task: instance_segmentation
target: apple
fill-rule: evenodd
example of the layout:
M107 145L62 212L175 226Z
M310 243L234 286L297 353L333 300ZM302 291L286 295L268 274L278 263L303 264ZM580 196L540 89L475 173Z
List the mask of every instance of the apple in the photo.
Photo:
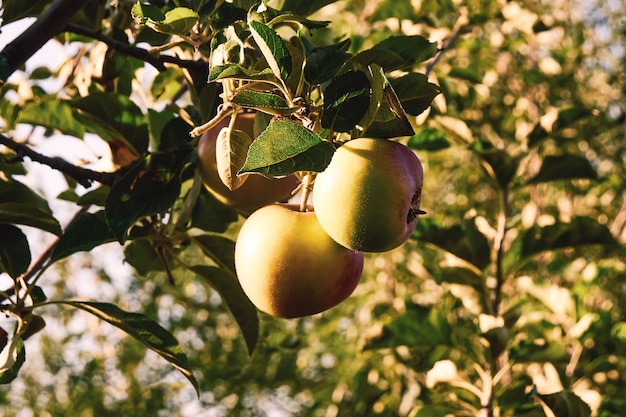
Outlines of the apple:
M231 190L223 183L218 173L216 154L216 141L221 129L229 125L231 119L227 117L214 127L202 135L198 144L198 166L200 174L206 189L223 204L246 212L250 212L271 203L287 200L298 185L300 181L296 176L292 175L277 179L268 178L259 174L245 174L245 180L238 188ZM244 113L238 115L235 124L235 128L243 131L254 139L254 113Z
M420 211L420 205L423 180L423 169L420 161L414 152L399 142L383 139L357 138L347 142L337 149L326 169L317 175L313 188L313 205L320 223L326 232L341 245L351 249L366 252L381 252L390 250L404 243L410 236L415 227Z
M253 304L260 310L273 316L285 318L301 317L322 312L340 303L352 294L360 279L363 269L363 253L342 247L327 235L319 223L313 211L299 211L299 206L292 204L273 204L258 209L247 218L239 232L235 247L235 264L237 276L244 291Z

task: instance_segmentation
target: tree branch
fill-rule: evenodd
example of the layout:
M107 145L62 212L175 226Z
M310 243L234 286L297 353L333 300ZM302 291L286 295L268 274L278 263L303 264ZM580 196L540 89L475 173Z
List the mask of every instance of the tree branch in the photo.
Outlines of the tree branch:
M7 77L21 66L50 39L62 32L66 24L74 14L77 11L85 4L85 0L55 0L41 15L34 23L15 39L7 45L0 53L4 57L7 68L7 72L3 75Z
M95 181L105 185L111 186L122 173L126 169L122 168L114 172L100 172L74 165L60 158L52 158L41 154L35 151L27 145L18 143L5 136L0 133L0 145L3 145L17 153L19 159L27 157L34 161L48 166L69 176L85 187L89 187Z
M167 55L153 55L148 50L136 47L117 40L100 33L69 22L65 27L66 31L92 38L102 42L119 53L137 58L148 63L161 72L166 71L165 63L173 64L182 68L193 69L201 71L208 71L208 64L200 60L189 60Z

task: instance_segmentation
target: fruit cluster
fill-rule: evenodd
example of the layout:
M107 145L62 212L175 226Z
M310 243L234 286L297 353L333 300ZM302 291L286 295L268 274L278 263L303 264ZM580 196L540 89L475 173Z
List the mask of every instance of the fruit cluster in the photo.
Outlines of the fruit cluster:
M206 188L225 204L252 212L241 228L235 245L235 267L242 288L251 301L262 311L274 316L292 318L315 314L335 306L350 296L356 287L363 271L363 252L383 252L399 246L407 240L415 227L420 210L423 170L419 159L409 148L398 142L385 139L358 138L347 141L336 150L327 168L322 172L315 175L312 191L313 206L275 203L287 199L296 187L297 178L293 175L280 179L271 179L251 173L234 191L225 186L217 171L215 144L221 130L227 127L223 124L204 134L199 143L199 166ZM243 119L239 126L253 136L253 119Z

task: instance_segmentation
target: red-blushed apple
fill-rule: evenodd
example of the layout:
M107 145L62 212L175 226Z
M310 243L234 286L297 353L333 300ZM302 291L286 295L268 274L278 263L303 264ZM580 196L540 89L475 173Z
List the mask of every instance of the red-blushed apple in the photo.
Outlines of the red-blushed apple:
M419 215L423 180L423 169L420 161L414 152L399 142L383 139L357 138L347 142L337 149L328 167L316 177L313 189L313 205L320 223L326 232L338 243L348 248L365 252L381 252L393 249L404 243L410 236L415 227Z
M239 187L232 190L227 187L219 176L216 157L216 141L221 129L229 125L231 119L227 117L210 130L202 135L198 144L198 166L202 180L207 190L220 201L226 205L246 212L250 212L268 204L288 200L300 181L295 175L291 175L277 179L268 178L259 174L245 174L247 178ZM254 139L254 114L250 113L238 114L234 127L244 132Z
M273 204L261 208L250 215L244 223L237 237L235 248L235 263L237 276L244 291L253 304L260 310L271 315L284 318L294 318L320 313L338 304L350 296L359 282L363 269L363 253L342 247L329 237L320 225L313 211L299 211L299 205L283 204Z

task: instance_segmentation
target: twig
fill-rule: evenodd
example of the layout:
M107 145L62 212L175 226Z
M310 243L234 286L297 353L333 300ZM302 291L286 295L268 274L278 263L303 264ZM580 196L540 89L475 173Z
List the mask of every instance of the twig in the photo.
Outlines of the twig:
M155 55L144 49L136 47L107 36L99 32L94 31L72 23L68 23L64 30L77 34L92 38L102 42L119 53L137 58L148 63L161 72L166 70L165 63L174 64L182 68L193 69L201 71L208 71L208 63L201 60L189 60L167 55Z
M98 182L102 184L111 186L115 181L127 168L123 167L114 172L100 172L74 165L60 158L52 158L41 154L24 144L18 143L1 134L0 135L0 145L3 145L17 153L17 158L20 159L27 157L34 161L48 166L69 176L86 188L91 186L93 181Z

